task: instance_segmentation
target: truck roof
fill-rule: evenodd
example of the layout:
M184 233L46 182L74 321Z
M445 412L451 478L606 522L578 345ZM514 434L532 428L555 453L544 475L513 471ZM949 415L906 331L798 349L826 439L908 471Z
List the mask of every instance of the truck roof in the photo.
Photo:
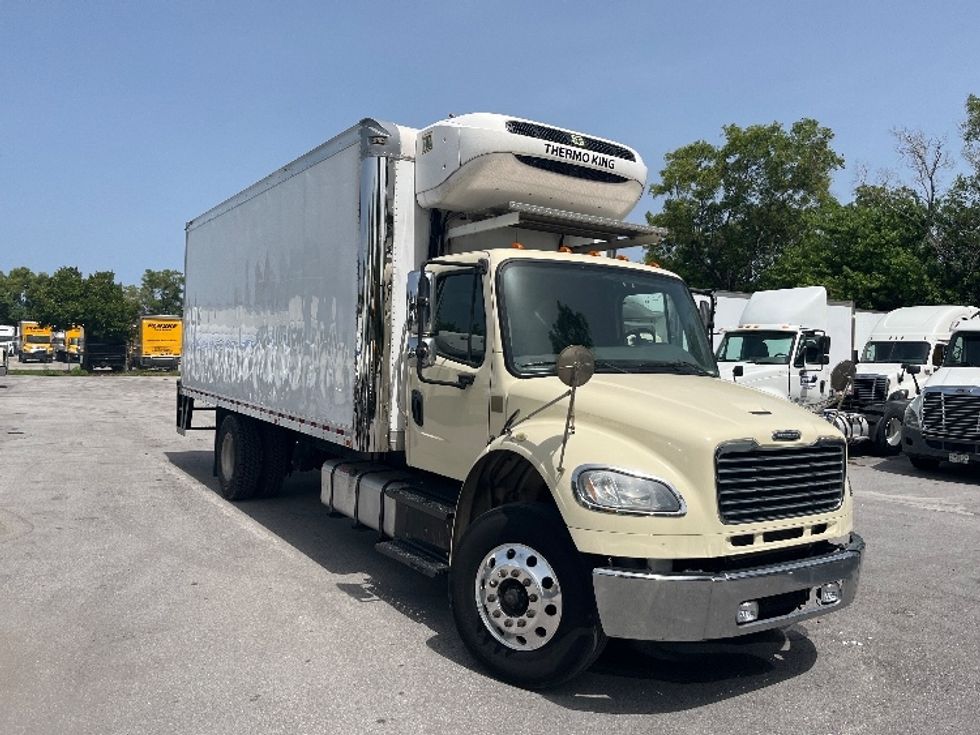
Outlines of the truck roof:
M978 312L977 307L957 305L926 305L922 306L902 307L889 312L880 319L869 337L869 341L886 340L927 340L931 338L948 338L952 330L961 320L970 318Z
M374 155L387 153L401 157L414 158L416 130L372 118L364 118L352 127L335 136L209 210L188 222L184 228L188 231L221 215L286 180L301 173L318 163L353 145L360 145L363 151L369 147Z
M799 325L811 328L827 328L827 290L821 286L807 287L761 291L755 292L750 298L739 321L739 327L754 325L792 329Z
M544 260L579 263L589 265L605 265L640 271L645 273L654 272L681 280L679 275L663 268L641 262L626 260L615 257L608 257L604 254L596 255L513 248L494 248L483 251L493 263L497 264L505 260L523 259L532 260ZM439 260L472 259L473 252L463 253L464 254L440 256Z

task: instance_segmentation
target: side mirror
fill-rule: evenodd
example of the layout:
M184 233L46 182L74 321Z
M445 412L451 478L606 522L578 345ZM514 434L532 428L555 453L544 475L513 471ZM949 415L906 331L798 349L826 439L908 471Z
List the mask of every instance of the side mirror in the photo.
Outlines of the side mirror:
M699 301L698 306L699 314L703 325L709 332L709 337L712 325L713 317L711 305L709 301Z
M744 365L736 365L733 369L733 379L739 378L744 375Z
M429 332L430 312L431 274L420 271L412 271L408 276L406 290L408 331L410 335L424 335Z
M903 364L902 369L907 373L911 375L916 375L920 374L921 370L921 366L917 364Z

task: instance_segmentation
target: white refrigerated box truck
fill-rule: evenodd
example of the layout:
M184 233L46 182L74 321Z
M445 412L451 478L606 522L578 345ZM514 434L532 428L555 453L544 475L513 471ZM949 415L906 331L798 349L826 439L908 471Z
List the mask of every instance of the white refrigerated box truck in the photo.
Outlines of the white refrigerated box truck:
M418 130L368 118L193 221L186 226L186 289L182 375L177 394L177 430L196 429L195 414L203 408L215 411L215 471L224 497L237 501L276 493L290 469L320 469L323 504L378 532L378 550L427 575L448 574L451 608L465 647L494 675L521 686L546 687L575 676L597 657L607 637L676 641L724 638L775 628L846 607L855 595L864 541L855 533L844 440L826 421L787 402L721 380L699 312L685 284L673 273L618 258L616 250L654 242L663 232L622 221L644 191L646 168L635 149L591 135L504 115L472 113Z

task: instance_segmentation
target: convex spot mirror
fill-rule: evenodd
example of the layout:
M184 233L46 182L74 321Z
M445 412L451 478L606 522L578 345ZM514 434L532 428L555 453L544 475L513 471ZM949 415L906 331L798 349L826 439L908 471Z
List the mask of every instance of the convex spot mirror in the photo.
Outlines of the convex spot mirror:
M562 383L573 388L581 387L591 379L595 371L595 360L592 351L584 346L572 345L562 350L557 359L557 374Z

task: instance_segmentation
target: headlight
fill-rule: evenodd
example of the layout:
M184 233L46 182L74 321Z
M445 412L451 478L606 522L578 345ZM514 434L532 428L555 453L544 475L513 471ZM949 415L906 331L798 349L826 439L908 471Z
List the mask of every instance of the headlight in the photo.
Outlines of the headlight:
M577 501L590 509L636 514L681 515L686 514L686 507L680 494L664 481L619 470L586 465L578 468L573 474L572 484Z
M918 430L920 425L923 399L923 395L919 394L907 407L904 416L903 423L906 428Z

